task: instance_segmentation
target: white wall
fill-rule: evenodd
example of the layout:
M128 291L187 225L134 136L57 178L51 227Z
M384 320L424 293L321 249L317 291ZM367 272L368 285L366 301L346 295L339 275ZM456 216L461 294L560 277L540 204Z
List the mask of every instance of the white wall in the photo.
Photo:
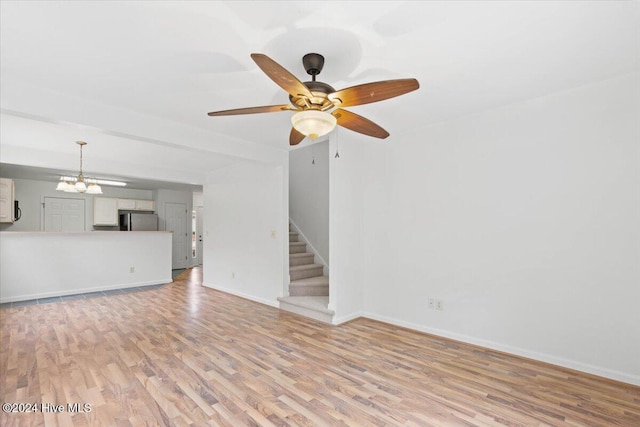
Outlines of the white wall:
M640 385L640 105L640 77L637 73L402 134L395 131L385 144L371 144L357 160L363 175L354 193L363 194L362 208L357 198L349 209L346 197L342 206L354 215L362 212L361 238L342 259L346 262L365 250L365 260L360 279L364 284L364 312L370 317L519 354ZM444 301L444 311L427 309L428 296Z
M203 194L200 190L200 192L193 192L193 207L203 207L204 205L204 201Z
M242 162L211 174L203 189L205 210L204 214L203 259L203 285L221 290L274 306L278 305L277 298L284 295L288 278L284 275L288 268L287 187L287 153L283 152L282 164L268 165L249 162Z
M297 149L289 152L289 216L321 259L315 262L320 261L328 267L330 263L329 258L329 141L328 140Z
M332 135L330 142L330 254L331 261L330 280L330 299L329 308L335 310L334 323L339 323L361 316L363 307L363 294L365 290L364 275L364 258L365 252L362 246L362 222L367 213L363 209L363 168L362 159L369 144L381 144L369 138L343 129L337 129ZM338 144L340 157L335 159L336 144Z
M0 234L0 302L16 301L130 287L168 283L172 281L170 265L171 261L171 237L170 233L150 232L23 233L4 232Z
M140 190L102 186L103 194L95 196L87 194L73 193L73 194L55 190L57 183L36 180L14 179L16 195L16 200L18 200L22 212L22 216L20 220L12 224L0 224L0 231L41 231L42 210L42 197L49 197L85 199L85 230L89 231L93 229L93 197L113 197L146 200L153 200L153 191L149 190ZM109 227L98 227L102 230L109 229ZM13 179L11 176L2 176Z
M78 166L78 150L74 141L84 140L89 142L85 154L85 171L98 175L130 176L133 172L137 178L175 182L202 183L207 172L224 166L244 158L262 161L276 161L282 152L265 144L253 143L170 120L116 107L19 82L14 79L10 82L5 78L2 82L0 141L0 153L3 163L41 167L75 171Z

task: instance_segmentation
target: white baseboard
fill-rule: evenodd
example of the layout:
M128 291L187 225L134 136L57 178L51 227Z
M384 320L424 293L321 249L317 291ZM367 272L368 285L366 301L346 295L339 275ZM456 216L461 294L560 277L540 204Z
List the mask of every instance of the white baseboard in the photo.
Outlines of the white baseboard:
M132 283L83 288L69 290L53 291L10 297L2 298L0 296L0 303L27 301L37 299L80 294L130 288L172 283L173 279L159 279L161 280L156 280Z
M433 328L367 312L359 312L359 316L410 329L446 338L491 349L563 367L626 383L638 386L640 386L640 376L596 366L543 353L541 353L504 344L439 329ZM355 315L344 317L337 324L353 319Z
M340 325L345 323L356 319L362 317L370 317L365 313L361 312L357 312L350 315L344 316L337 318L333 318L332 324L336 325Z
M206 287L220 291L249 300L270 306L275 308L279 308L278 300L273 301L247 294L231 289L203 282L202 285Z

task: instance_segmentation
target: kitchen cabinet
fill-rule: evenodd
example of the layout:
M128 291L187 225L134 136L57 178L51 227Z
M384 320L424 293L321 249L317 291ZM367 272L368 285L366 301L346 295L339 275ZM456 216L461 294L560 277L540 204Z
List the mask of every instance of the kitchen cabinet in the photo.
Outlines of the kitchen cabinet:
M136 200L132 199L117 199L117 209L120 210L135 210L135 205Z
M14 223L14 211L15 189L13 180L4 178L0 178L0 223Z
M155 211L155 202L152 200L146 200L124 199L117 199L117 209L120 210L143 211Z
M155 209L155 204L153 200L136 200L136 210L150 211L154 211Z
M118 205L118 199L102 197L94 197L93 224L95 226L116 226L119 224Z

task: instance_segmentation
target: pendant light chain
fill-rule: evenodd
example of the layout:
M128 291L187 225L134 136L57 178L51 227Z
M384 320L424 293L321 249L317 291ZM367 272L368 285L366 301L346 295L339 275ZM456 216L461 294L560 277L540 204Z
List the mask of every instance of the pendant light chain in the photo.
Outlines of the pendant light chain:
M83 167L83 146L87 143L83 141L78 141L76 142L80 147L80 169L77 182L76 185L78 185L78 183L82 183L82 185L86 185L84 183L84 177L82 169ZM82 192L86 191L86 187L84 188L79 188L79 191Z

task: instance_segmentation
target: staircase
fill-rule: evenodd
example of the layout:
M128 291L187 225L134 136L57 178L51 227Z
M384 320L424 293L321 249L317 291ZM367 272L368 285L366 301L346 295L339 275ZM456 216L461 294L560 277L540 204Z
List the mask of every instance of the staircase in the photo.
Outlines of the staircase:
M306 251L306 243L298 240L298 233L289 231L289 267L290 279L289 292L290 296L329 296L329 278L323 275L323 264L314 264L314 254Z
M323 265L314 263L315 255L311 252L307 252L307 244L299 239L299 233L291 230L293 226L289 225L289 270L290 280L288 297L279 298L280 308L325 322L331 323L334 314L333 310L328 310L329 296L329 278L323 274Z

